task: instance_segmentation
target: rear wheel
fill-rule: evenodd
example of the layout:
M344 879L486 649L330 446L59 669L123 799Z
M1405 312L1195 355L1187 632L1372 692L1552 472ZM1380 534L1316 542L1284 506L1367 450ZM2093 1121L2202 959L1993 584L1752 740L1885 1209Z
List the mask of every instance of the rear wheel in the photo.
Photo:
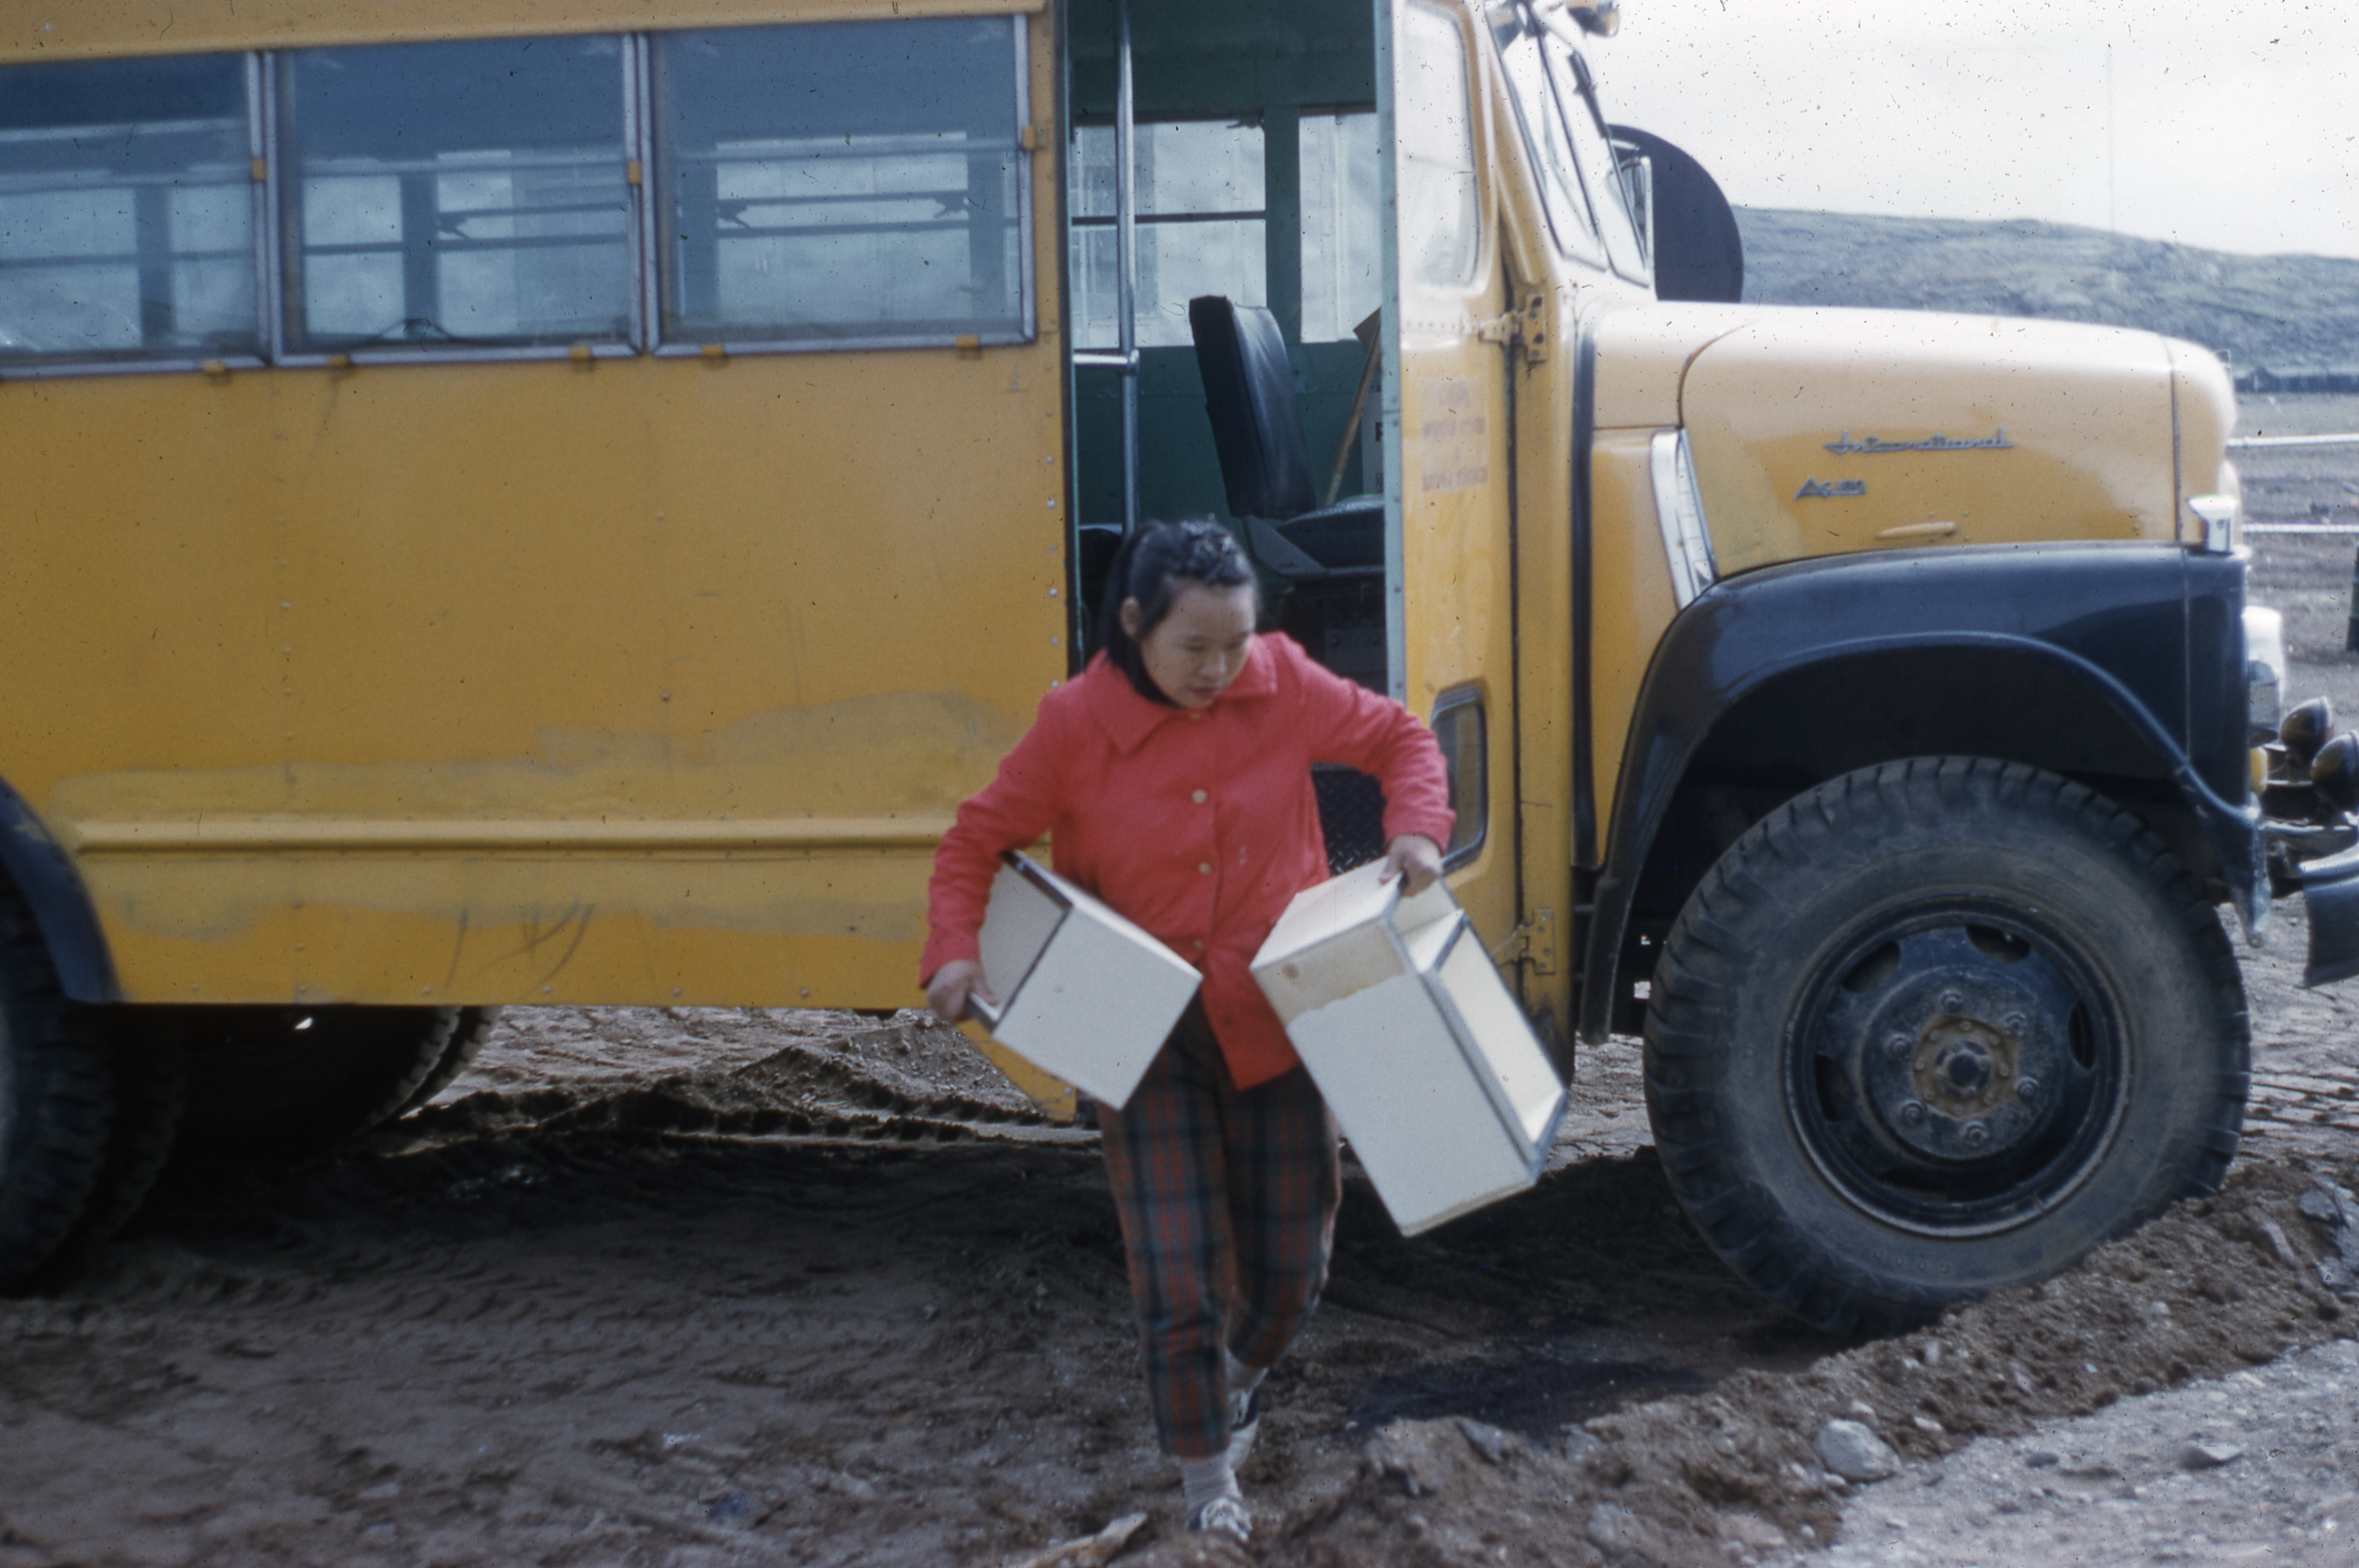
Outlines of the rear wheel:
M1743 1276L1806 1319L1834 1331L1890 1331L1930 1317L1949 1303L2050 1275L2182 1196L2215 1190L2235 1149L2247 1079L2247 1026L2239 975L2215 914L2158 840L2118 807L2054 774L1975 759L1929 759L1884 765L1831 782L1776 811L1725 853L1679 917L1657 969L1647 1029L1647 1095L1659 1150L1680 1197L1713 1248Z
M229 1006L182 1010L190 1054L190 1106L179 1138L181 1151L197 1161L284 1162L321 1156L384 1124L411 1106L451 1055L470 1010L457 1008ZM462 1054L450 1071L465 1065Z
M171 1155L186 1105L187 1059L179 1030L165 1011L138 1006L86 1010L84 1020L103 1049L113 1107L112 1121L89 1198L60 1247L29 1282L37 1289L60 1283L87 1267L138 1210Z
M65 1000L38 928L12 892L0 889L0 1287L20 1284L63 1245L89 1203L105 1157L113 1108L107 1063L88 1026L89 1013Z
M395 1110L392 1120L426 1104L468 1067L492 1033L502 1010L497 1007L471 1007L460 1009L449 1040L433 1066L403 1104Z

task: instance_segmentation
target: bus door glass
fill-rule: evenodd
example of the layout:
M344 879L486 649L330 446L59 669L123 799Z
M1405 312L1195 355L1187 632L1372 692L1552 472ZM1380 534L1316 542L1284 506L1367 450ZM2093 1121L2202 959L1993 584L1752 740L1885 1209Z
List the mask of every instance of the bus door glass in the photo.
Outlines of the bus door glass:
M1392 0L1378 74L1386 229L1383 409L1386 493L1389 681L1395 693L1434 726L1450 766L1459 823L1448 849L1454 890L1487 938L1498 943L1516 925L1513 741L1512 476L1508 469L1509 350L1501 329L1508 307L1493 232L1493 195L1480 173L1488 154L1479 62L1460 10L1421 0Z

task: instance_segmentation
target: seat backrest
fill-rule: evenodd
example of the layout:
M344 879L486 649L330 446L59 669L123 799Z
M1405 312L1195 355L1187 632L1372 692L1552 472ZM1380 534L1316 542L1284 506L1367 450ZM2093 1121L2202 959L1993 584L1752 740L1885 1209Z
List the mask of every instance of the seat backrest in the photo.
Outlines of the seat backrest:
M1225 297L1205 296L1190 301L1190 320L1229 508L1233 516L1284 520L1316 508L1317 492L1283 338L1274 316L1264 308L1234 306Z

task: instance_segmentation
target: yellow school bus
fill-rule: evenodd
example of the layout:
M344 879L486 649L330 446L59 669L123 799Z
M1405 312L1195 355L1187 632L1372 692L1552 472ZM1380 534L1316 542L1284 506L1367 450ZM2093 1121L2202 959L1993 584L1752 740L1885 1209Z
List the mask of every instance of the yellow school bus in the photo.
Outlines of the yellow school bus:
M2243 1008L2212 904L2262 921L2271 894L2310 883L2325 978L2349 946L2342 816L2276 758L2295 827L2262 821L2249 685L2280 663L2267 617L2245 613L2225 375L2202 351L2133 331L1746 306L1729 209L1684 154L1605 116L1593 64L1614 8L1547 0L219 0L0 8L0 628L5 1047L0 1277L27 1278L120 1220L171 1143L296 1154L387 1119L446 1082L502 1003L908 1006L935 839L1087 648L1088 604L1112 540L1142 515L1222 515L1263 568L1273 624L1432 722L1452 767L1452 886L1557 1042L1647 1032L1650 1108L1680 1196L1734 1268L1815 1322L1877 1325L2055 1269L2225 1168L2244 1090ZM1347 862L1363 781L1321 776L1336 862ZM2129 892L2058 914L2038 867Z

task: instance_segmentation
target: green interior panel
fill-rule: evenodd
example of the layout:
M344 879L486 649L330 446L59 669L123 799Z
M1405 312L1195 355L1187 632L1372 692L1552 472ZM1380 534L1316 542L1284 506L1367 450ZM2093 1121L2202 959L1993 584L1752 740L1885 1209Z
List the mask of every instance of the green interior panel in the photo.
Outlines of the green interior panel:
M1375 103L1374 7L1367 0L1134 0L1130 5L1137 114L1143 119L1234 114L1272 105L1333 106ZM1072 112L1080 119L1111 117L1114 104L1114 8L1110 0L1074 0L1069 14Z
M1140 395L1140 517L1151 519L1229 515L1193 352L1183 347L1143 350ZM1087 369L1077 373L1075 391L1080 521L1085 524L1120 522L1120 378L1111 370ZM1313 470L1323 477L1331 466L1359 382L1364 355L1357 342L1288 345ZM1364 493L1362 454L1355 441L1339 495Z
M1364 354L1355 341L1301 344L1299 124L1305 109L1374 108L1373 8L1368 0L1304 0L1284 5L1248 0L1135 0L1131 7L1136 114L1140 122L1219 117L1259 123L1264 131L1266 296L1288 341L1313 470L1324 477L1332 465L1361 377ZM1227 516L1224 493L1192 351L1183 346L1142 349L1139 406L1140 517ZM1083 369L1073 376L1078 523L1117 523L1121 517L1120 377L1111 370ZM1077 122L1108 122L1114 109L1114 9L1110 0L1075 0L1069 12L1070 112ZM1364 492L1362 455L1355 445L1339 494Z

